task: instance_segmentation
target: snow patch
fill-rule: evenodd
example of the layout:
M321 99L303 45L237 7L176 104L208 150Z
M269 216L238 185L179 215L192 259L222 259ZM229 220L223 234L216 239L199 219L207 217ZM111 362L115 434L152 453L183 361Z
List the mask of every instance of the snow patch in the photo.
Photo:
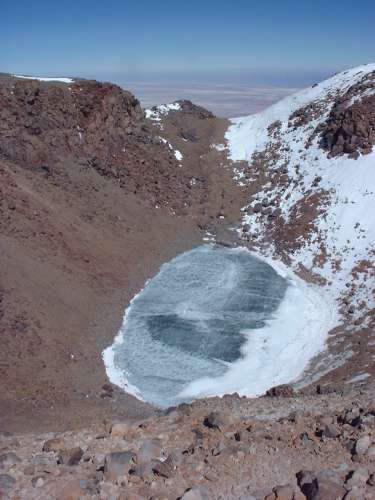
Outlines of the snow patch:
M29 76L17 75L13 75L14 77L22 79L39 80L37 81L52 82L71 83L75 82L72 78L62 77L45 77Z
M179 111L181 108L180 104L177 102L173 103L156 106L152 107L154 108L144 110L147 118L153 121L160 122L162 116L167 114L171 111Z
M166 138L159 137L162 142L168 146L171 151L173 151L175 157L178 161L182 161L183 160L183 156L181 152L178 150L173 148L173 147L170 142L165 139Z
M365 380L370 377L370 374L366 373L363 373L359 374L350 379L351 380L346 381L346 384L351 384L364 381Z
M217 150L218 152L222 152L226 150L227 149L226 145L222 144L213 144L212 143L211 148Z

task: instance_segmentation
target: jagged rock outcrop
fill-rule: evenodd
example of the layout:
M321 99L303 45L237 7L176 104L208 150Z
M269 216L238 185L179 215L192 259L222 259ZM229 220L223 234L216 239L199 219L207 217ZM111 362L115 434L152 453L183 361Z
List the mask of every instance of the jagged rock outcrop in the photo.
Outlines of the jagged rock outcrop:
M329 157L333 157L347 154L352 158L358 158L359 154L370 154L375 143L375 72L371 72L363 77L362 81L350 87L348 91L337 99L332 109L326 122L317 127L316 132L320 134L321 138L320 143L321 147L329 152Z
M30 167L67 157L71 155L81 159L92 157L96 152L98 157L110 162L110 155L118 153L125 147L125 142L129 142L127 136L136 133L140 134L143 114L138 102L131 94L114 85L82 80L69 84L54 84L32 80L12 79L3 80L0 90L1 94L1 124L0 151L3 159L23 162Z
M200 106L196 105L189 100L179 100L175 102L178 103L180 107L180 111L185 114L190 114L200 119L207 119L212 118L214 117L213 113Z

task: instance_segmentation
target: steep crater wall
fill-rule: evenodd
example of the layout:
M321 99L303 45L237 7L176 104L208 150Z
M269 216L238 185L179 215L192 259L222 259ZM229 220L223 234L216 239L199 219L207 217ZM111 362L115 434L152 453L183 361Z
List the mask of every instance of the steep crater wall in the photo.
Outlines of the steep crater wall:
M0 158L6 161L11 161L30 169L39 169L48 174L53 174L54 166L60 162L72 161L84 167L93 168L103 176L115 179L126 193L142 192L151 204L169 204L175 209L179 209L177 191L183 195L189 193L183 173L176 168L178 164L173 154L147 122L137 99L131 94L112 84L83 80L77 80L70 84L21 79L2 76L0 80Z

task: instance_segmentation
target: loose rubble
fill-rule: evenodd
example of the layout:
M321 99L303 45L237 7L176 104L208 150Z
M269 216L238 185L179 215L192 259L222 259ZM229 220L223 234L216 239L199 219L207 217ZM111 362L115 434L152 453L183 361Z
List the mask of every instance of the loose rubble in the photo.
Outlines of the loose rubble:
M6 436L1 438L0 473L0 490L4 498L25 498L32 499L57 498L61 500L84 498L105 499L223 499L290 500L375 499L375 410L370 402L374 401L375 387L371 387L365 391L316 395L300 392L288 397L284 394L251 400L234 395L198 401L190 405L184 404L158 417L133 424L127 421L107 422L90 428L53 435L49 434ZM15 439L19 444L14 449Z

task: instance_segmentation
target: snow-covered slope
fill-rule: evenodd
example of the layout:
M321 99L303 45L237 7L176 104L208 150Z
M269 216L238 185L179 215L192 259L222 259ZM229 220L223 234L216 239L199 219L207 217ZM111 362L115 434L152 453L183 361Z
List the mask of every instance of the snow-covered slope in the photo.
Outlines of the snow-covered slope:
M375 108L375 64L369 64L340 73L321 83L287 98L258 114L233 120L226 134L230 159L244 162L236 164L236 179L248 193L249 204L243 208L242 237L267 254L280 257L301 273L322 284L336 301L345 324L354 329L359 326L368 326L374 317L375 264L375 151L372 147L375 130L374 112Z

